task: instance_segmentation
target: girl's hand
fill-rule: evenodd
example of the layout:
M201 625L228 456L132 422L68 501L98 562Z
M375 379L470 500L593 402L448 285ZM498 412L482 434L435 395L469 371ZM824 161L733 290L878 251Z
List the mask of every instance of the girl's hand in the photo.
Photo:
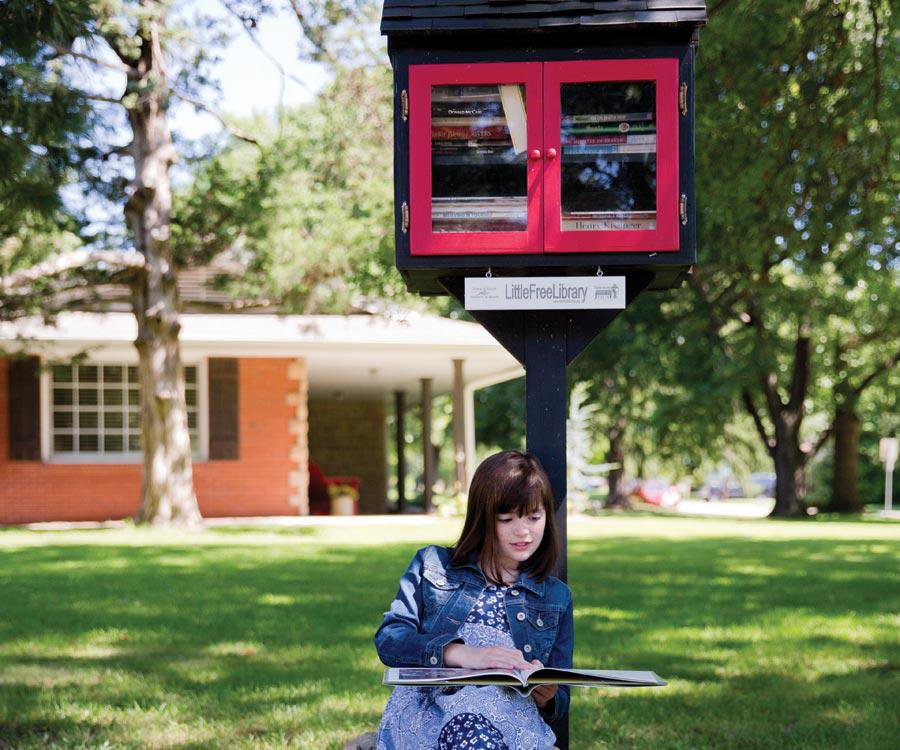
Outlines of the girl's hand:
M480 648L468 646L460 643L454 643L446 646L444 650L444 662L446 666L474 669L500 668L507 669L527 669L532 666L523 658L522 653L516 649L502 647Z
M535 701L538 707L542 708L548 704L554 697L558 689L558 685L546 685L538 685L530 695ZM539 668L544 665L536 659L531 662L531 666Z

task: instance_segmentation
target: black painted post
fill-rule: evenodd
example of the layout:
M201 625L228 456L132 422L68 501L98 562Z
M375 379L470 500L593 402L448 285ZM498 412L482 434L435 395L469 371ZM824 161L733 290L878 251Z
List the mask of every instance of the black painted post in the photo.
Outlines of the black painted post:
M567 391L566 367L567 352L566 347L567 319L564 313L532 311L526 314L524 341L524 364L526 372L526 440L527 450L537 456L547 472L557 504L556 517L561 543L561 557L557 574L563 581L567 580L566 443ZM552 726L557 738L557 748L568 750L568 716Z
M395 391L395 419L396 425L395 442L397 458L397 479L398 499L397 512L403 514L406 510L405 484L406 479L405 440L405 420L406 408L405 393L401 391Z

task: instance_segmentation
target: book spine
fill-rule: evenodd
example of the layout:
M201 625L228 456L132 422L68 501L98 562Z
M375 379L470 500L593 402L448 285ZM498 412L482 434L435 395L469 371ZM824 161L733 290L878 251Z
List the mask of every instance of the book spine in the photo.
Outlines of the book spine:
M651 121L655 118L653 112L640 112L638 113L614 113L602 114L574 115L564 116L561 121L563 125L612 122L628 122Z
M488 100L499 101L499 86L495 86L482 84L475 84L471 85L444 85L432 88L432 101L453 101L462 99L473 100Z
M436 117L432 118L431 123L432 127L451 127L468 126L477 128L496 127L507 127L507 123L505 117Z
M433 126L431 133L432 141L463 140L483 139L488 140L499 140L509 138L509 132L505 126L474 127L454 126Z
M647 144L636 144L632 145L624 144L611 144L607 145L599 144L592 144L588 145L569 145L563 147L563 155L587 155L617 153L625 154L632 153L655 153L655 146Z
M656 138L655 134L641 134L635 135L617 134L611 135L577 136L569 136L562 139L562 144L565 146L577 145L624 144L656 144Z
M625 231L656 230L656 220L637 219L633 220L609 219L561 219L561 227L562 231Z
M500 101L495 102L440 102L432 103L431 113L433 118L445 118L450 117L473 118L490 117L495 118L503 116L503 109Z
M651 133L655 134L656 130L655 125L631 125L628 123L622 123L617 126L613 125L581 126L566 128L566 135L585 134L616 134Z

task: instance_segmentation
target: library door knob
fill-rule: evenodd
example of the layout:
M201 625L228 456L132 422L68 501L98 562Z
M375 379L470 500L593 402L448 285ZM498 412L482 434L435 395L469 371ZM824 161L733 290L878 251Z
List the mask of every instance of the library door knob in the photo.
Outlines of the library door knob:
M529 157L533 160L537 160L541 159L542 154L540 150L539 149L535 149L530 152Z
M557 150L554 148L549 148L546 155L548 159L554 159L557 155Z

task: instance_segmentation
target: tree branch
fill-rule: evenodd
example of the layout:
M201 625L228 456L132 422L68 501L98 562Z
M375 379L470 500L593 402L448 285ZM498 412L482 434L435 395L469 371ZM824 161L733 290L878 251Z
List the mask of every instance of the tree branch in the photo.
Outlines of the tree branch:
M40 42L50 47L60 56L69 56L78 59L84 60L97 66L102 67L122 73L129 77L135 77L136 73L134 69L122 62L114 62L97 58L91 55L85 54L46 39L39 37Z
M811 375L809 325L808 319L803 318L798 325L797 339L795 345L794 364L790 389L790 394L787 407L793 411L799 410L802 406L805 399Z
M30 267L13 272L5 277L0 277L0 290L7 293L20 287L26 286L42 279L57 276L61 274L95 264L103 264L115 269L143 270L147 264L143 255L135 250L123 251L93 250L76 250L52 257L48 260Z
M759 435L769 454L774 457L774 442L768 434L759 412L748 389L744 388L741 393L741 399L744 406L748 413L751 417Z
M233 136L248 143L261 147L261 145L258 141L227 122L223 114L200 100L193 97L184 92L172 87L170 90L173 96L216 118L229 133Z
M888 371L900 361L900 356L896 353L881 363L871 372L865 377L857 387L853 389L853 393L858 397L867 388L868 388L877 377L884 372Z
M260 42L253 30L256 26L256 19L251 19L240 13L229 0L221 0L226 10L238 20L250 40L259 51L271 62L278 72L280 77L279 98L279 110L283 108L283 103L286 79L290 79L310 92L309 84L299 77L287 71L278 59L267 50Z
M831 436L833 432L833 424L832 424L820 434L819 438L809 451L809 452L805 454L804 462L810 460L815 456L828 440Z
M306 15L297 0L290 0L290 4L300 25L305 37L313 46L317 53L328 61L331 65L336 65L337 61L332 53L328 50L323 37L307 19Z

